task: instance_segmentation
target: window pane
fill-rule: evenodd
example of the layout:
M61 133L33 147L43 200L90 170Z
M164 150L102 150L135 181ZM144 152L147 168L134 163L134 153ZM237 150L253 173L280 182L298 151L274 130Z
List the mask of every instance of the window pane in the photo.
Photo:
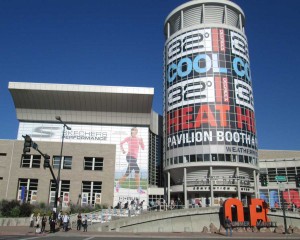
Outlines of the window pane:
M53 156L53 167L54 169L58 169L59 168L60 160L60 156Z
M275 177L277 175L276 170L276 168L270 168L266 169L268 170L268 175L270 183L271 182L276 182Z
M84 170L93 170L93 158L89 157L85 157L84 160Z
M295 167L288 167L287 169L288 181L290 182L294 182L295 180L296 171L295 173Z
M102 171L103 169L103 158L95 158L95 161L94 170Z
M190 162L196 162L196 155L190 155Z
M64 162L63 169L71 169L72 165L72 157L69 156L65 156L64 158Z
M204 154L204 161L210 161L210 154Z
M30 166L31 159L31 155L23 155L21 166L21 167L25 168L29 168Z
M60 196L63 196L63 192L69 192L70 190L70 180L62 180L61 183L61 191Z
M41 155L33 155L32 164L32 168L40 168L41 159Z

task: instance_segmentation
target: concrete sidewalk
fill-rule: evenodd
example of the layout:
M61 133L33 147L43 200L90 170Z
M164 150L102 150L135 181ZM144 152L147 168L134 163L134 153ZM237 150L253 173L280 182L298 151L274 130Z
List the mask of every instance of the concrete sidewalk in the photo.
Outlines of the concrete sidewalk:
M28 236L43 236L47 235L66 236L96 236L103 237L107 236L111 237L116 236L116 237L129 238L141 237L142 236L155 238L156 237L171 238L206 238L204 237L211 238L222 238L226 235L222 234L207 233L183 232L174 232L170 233L162 232L148 233L140 232L136 233L122 232L97 232L93 231L87 232L72 230L65 232L61 230L54 233L49 233L49 227L50 226L46 227L46 232L41 234L35 234L35 228L31 228L22 226L11 227L13 226L8 226L6 227L0 227L0 235L5 235ZM241 239L257 238L272 239L300 239L300 234L289 234L287 235L275 233L267 233L257 232L259 233L245 232L242 233L238 232L233 232L232 238Z

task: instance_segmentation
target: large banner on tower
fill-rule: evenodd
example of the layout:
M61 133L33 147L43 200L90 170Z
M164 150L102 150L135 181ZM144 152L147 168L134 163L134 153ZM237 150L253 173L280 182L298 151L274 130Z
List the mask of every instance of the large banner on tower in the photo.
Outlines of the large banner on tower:
M238 152L257 157L257 145L254 106L247 39L239 33L232 30L220 28L204 28L185 32L169 40L165 46L165 91L166 151L182 147L196 145L223 145L226 153Z

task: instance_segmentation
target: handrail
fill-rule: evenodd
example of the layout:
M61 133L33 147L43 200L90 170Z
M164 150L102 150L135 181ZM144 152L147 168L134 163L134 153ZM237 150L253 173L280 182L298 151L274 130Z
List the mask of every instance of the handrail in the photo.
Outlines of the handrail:
M138 216L144 214L148 214L154 212L167 211L183 209L185 208L185 205L179 205L173 204L169 205L165 204L150 206L144 206L143 210L139 206L130 207L126 209L102 209L87 213L81 213L82 217L86 215L87 215L88 220L88 224L92 225L94 223L100 223L109 222L114 218L112 217L119 218L133 217ZM72 226L77 224L77 217L78 213L75 213L70 215L70 226L72 229ZM196 204L195 208L200 208Z

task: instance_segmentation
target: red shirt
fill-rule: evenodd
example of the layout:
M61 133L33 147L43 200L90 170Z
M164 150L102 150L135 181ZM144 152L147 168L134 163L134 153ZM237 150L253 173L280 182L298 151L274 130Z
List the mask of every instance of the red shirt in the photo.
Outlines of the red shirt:
M135 137L129 136L131 137L127 137L120 143L122 151L123 149L123 144L126 143L128 144L128 151L127 156L131 156L137 159L138 155L139 147L140 145L143 150L144 150L144 144L142 138Z

